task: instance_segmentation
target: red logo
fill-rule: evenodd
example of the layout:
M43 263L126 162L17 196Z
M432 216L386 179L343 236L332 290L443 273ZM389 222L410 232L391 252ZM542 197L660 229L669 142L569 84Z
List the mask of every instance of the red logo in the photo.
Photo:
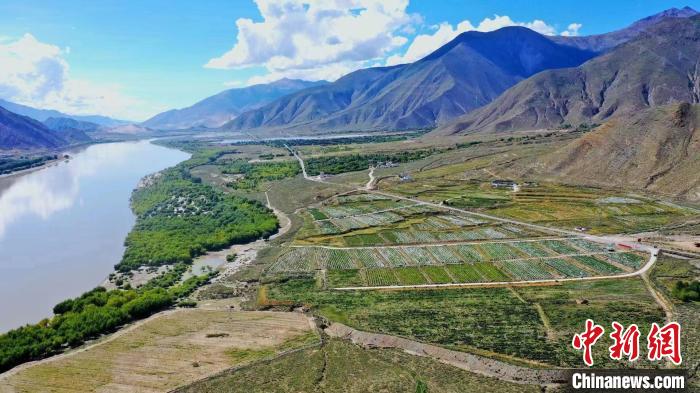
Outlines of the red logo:
M660 328L656 323L652 323L651 329L647 337L648 345L648 359L652 361L659 360L666 358L672 361L675 365L679 365L682 361L680 350L680 342L681 326L676 322L671 322Z
M680 349L681 326L676 322L672 322L660 327L657 323L652 323L647 339L648 357L649 361L658 361L666 358L678 366L682 361ZM618 322L612 322L613 331L610 335L614 343L609 347L610 359L621 360L625 357L630 361L636 361L639 356L639 339L641 334L637 324L631 324L626 328ZM603 335L605 331L603 327L594 323L592 319L587 319L585 325L585 331L574 335L572 341L573 349L583 350L583 362L589 366L593 366L592 347Z
M634 324L630 325L625 331L624 326L614 321L612 324L614 332L609 335L614 341L613 345L609 347L609 350L611 359L621 360L623 355L627 356L629 361L635 361L639 356L639 339L640 333L637 325Z
M597 325L590 319L586 319L586 330L582 333L574 335L572 342L573 347L578 350L584 349L583 358L585 364L589 366L593 366L592 353L592 347L600 338L604 333L604 327Z

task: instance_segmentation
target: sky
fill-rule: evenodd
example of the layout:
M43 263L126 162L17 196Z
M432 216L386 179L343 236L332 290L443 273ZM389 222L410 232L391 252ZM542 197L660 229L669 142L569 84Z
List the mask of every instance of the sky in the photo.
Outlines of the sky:
M491 31L504 26L522 25L547 35L592 35L620 29L637 20L672 7L690 6L700 11L700 0L592 0L586 1L474 0L102 0L1 0L0 5L0 98L40 108L59 110L71 114L99 114L135 121L144 120L164 110L185 107L223 90L272 81L285 77L312 80L332 80L359 68L406 63L420 59L465 30Z

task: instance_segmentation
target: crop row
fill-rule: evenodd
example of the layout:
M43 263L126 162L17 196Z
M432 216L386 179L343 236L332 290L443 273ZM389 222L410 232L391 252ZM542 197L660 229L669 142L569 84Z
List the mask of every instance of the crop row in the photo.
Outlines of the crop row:
M599 273L604 274L617 274L623 271L617 267L598 258L594 256L575 256L574 259L579 262L591 268Z
M545 264L538 260L522 260L518 261L503 261L498 264L516 280L533 280L550 279L554 277Z
M612 260L623 265L631 267L636 270L640 268L644 262L644 258L634 253L629 252L627 253L620 253L616 252L616 253L607 254L607 257Z
M412 246L367 248L361 247L342 249L331 249L320 247L299 247L282 254L269 270L273 272L308 272L318 269L334 270L364 268L391 268L417 266L434 266L483 263L487 265L497 263L518 279L548 278L552 276L579 277L591 275L591 271L601 274L613 274L621 272L620 268L605 260L606 256L621 264L635 268L641 265L643 258L633 253L617 253L594 256L571 256L561 255L558 259L555 254L544 256L536 242L514 242L512 243L494 243L462 244L424 247ZM542 268L540 272L523 271L527 264ZM537 255L526 254L530 251Z

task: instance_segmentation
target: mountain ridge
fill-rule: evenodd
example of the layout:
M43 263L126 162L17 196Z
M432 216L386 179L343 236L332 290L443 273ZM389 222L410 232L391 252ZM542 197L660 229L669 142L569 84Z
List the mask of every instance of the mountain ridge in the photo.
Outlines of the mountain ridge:
M434 131L435 135L471 132L498 132L518 129L523 130L545 129L570 124L601 122L615 116L628 114L645 108L677 102L697 103L700 99L700 67L698 63L700 56L700 14L689 18L671 18L659 23L651 30L640 34L637 38L583 64L579 67L544 71L513 86L491 103Z
M325 84L325 81L307 81L284 78L267 84L257 84L242 88L229 89L199 101L188 107L170 110L158 114L141 123L144 127L164 129L185 129L195 127L201 127L214 128L222 125L243 112L253 109L284 95L307 88Z
M516 82L545 69L577 65L594 56L593 52L558 44L531 30L521 27L507 27L491 32L465 32L424 58L413 63L389 67L370 68L353 72L328 85L283 97L258 109L247 112L223 126L224 130L238 130L260 128L277 128L284 130L338 131L423 128L432 126L487 103Z
M81 131L77 130L65 131L53 131L40 122L29 117L14 113L1 106L0 107L0 150L20 150L43 149L53 149L62 147L73 143L86 142L91 139Z
M40 109L0 99L0 106L5 108L7 110L17 114L29 117L40 122L44 121L51 117L60 118L68 118L80 121L95 123L101 126L114 126L128 123L127 121L115 119L106 116L96 115L69 115L56 110L46 109Z

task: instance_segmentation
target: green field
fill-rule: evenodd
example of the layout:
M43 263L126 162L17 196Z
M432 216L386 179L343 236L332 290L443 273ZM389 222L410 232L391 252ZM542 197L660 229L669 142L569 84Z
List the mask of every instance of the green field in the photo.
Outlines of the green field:
M359 393L372 392L402 393L407 392L415 392L418 385L426 387L429 392L441 392L478 391L488 393L517 393L539 392L539 387L509 383L490 378L479 376L426 358L414 356L395 350L364 350L352 344L336 339L331 339L320 349L316 348L294 353L269 361L258 363L209 380L193 384L176 391L181 393L254 392L310 392L314 391Z
M538 287L427 290L419 291L369 292L364 291L352 292L325 291L318 288L315 280L294 279L268 285L267 296L270 301L290 301L311 305L316 312L327 318L347 324L358 329L407 337L455 349L480 353L510 361L526 362L531 361L561 366L581 366L581 354L570 348L571 335L581 329L586 318L592 318L598 323L609 325L614 320L624 323L635 323L646 326L652 321L661 322L664 315L646 289L642 281L636 278L590 282L575 282L552 286ZM595 362L601 366L612 363L607 356L607 348L602 344L595 348ZM456 276L468 277L469 272L460 273L459 265L451 265L447 268ZM547 317L549 327L545 326L535 305L541 307ZM407 270L400 268L395 270L400 278ZM418 270L414 267L411 274L418 275Z

